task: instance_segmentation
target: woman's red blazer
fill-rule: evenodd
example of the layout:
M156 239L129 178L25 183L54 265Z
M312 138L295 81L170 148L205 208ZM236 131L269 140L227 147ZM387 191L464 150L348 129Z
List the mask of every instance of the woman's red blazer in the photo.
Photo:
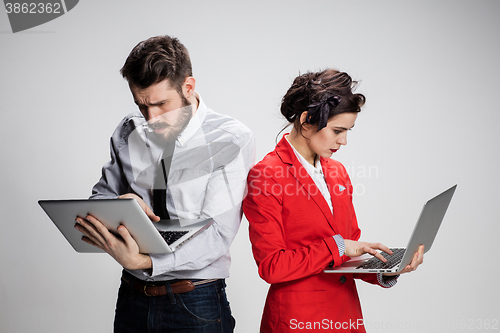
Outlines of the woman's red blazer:
M248 193L243 203L243 210L249 222L249 232L254 257L258 266L259 275L271 285L267 298L261 325L261 332L296 332L302 328L309 332L323 332L327 329L339 328L354 332L364 332L361 308L356 289L354 278L360 278L371 283L378 283L375 274L333 274L323 273L324 269L332 263L337 266L350 259L346 256L340 257L336 243L332 236L339 234L345 239L359 240L360 232L352 202L352 186L348 175L342 164L334 160L321 158L321 165L332 200L333 214L322 194L296 156L288 141L283 137L274 150L251 169L248 178Z

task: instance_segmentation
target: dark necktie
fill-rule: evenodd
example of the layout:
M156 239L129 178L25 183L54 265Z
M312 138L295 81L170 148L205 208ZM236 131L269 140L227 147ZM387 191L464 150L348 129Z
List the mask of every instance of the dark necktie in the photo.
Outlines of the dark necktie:
M171 219L167 209L166 205L167 193L166 195L167 182L168 176L173 154L175 143L173 142L168 144L164 151L161 159L157 169L154 187L153 190L153 209L154 213L162 219Z

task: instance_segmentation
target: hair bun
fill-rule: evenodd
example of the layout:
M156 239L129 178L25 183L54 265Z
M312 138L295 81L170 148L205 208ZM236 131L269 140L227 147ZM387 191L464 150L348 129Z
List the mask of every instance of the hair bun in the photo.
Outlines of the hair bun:
M319 72L310 72L297 76L293 81L292 85L282 99L281 112L286 119L300 130L300 125L299 120L302 113L307 111L306 123L314 124L318 124L318 131L325 127L328 120L337 114L345 112L360 112L365 102L365 97L361 94L353 94L353 91L357 84L347 73L332 69L327 69Z

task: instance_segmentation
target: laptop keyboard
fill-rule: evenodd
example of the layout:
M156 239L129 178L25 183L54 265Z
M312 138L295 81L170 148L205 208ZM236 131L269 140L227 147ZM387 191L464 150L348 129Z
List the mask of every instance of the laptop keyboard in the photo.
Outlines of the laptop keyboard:
M161 235L167 243L169 245L170 245L176 241L189 232L190 231L159 231Z
M394 267L400 263L404 255L406 248L396 248L392 249L393 255L389 255L385 252L380 252L385 259L389 260L385 263L378 259L379 258L374 257L370 259L360 266L356 267L358 269L390 269Z

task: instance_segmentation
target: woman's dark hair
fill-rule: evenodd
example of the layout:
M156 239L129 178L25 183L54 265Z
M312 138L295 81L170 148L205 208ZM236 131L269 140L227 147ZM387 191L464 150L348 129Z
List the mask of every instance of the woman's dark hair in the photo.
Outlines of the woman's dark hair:
M300 118L304 110L308 112L306 122L313 125L318 124L318 131L322 129L330 118L338 114L348 112L360 112L365 102L365 96L361 94L353 92L358 82L352 80L350 76L344 72L340 72L334 69L326 69L319 72L310 72L300 75L294 79L293 83L283 98L281 106L281 112L286 119L300 132L301 128Z
M168 36L157 36L148 39L137 44L130 53L124 65L120 71L122 75L129 83L142 89L167 79L180 94L182 91L182 86L186 78L192 75L192 67L188 51L184 45L176 38Z

